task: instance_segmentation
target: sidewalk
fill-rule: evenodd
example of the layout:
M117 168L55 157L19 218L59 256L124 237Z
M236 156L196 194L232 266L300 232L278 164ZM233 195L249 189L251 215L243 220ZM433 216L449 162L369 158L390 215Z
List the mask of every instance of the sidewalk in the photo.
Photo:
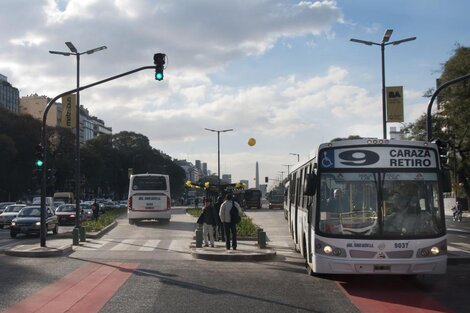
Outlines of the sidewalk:
M237 240L238 245L236 250L231 249L227 250L225 246L225 242L216 242L214 248L210 247L196 248L194 243L191 244L190 248L193 258L215 261L263 261L273 259L276 255L276 251L268 246L266 249L260 249L257 244L257 240Z
M14 246L14 247L5 249L3 252L5 255L21 257L57 257L66 255L73 251L73 245L72 232L67 232L56 235L52 237L47 235L46 240L46 247L41 247L39 242L29 243ZM87 238L98 238L108 232L116 226L118 222L114 222L101 230L102 231L89 233L85 234Z

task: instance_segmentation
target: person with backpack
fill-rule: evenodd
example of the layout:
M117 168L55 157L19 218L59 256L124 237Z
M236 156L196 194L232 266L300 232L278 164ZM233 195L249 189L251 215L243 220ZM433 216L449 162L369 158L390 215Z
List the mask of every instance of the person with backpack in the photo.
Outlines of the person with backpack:
M241 218L242 210L240 206L237 202L233 200L231 194L227 194L224 201L220 207L219 216L224 225L226 244L226 249L229 250L231 245L234 251L237 247L237 234L236 225L240 222ZM232 243L230 246L231 237L232 239Z

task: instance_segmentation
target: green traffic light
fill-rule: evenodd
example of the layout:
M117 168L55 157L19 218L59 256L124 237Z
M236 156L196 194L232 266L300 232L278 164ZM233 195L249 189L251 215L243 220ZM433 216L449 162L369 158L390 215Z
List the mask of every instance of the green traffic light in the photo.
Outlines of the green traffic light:
M155 79L159 81L163 80L163 73L161 72L156 72L155 75Z
M37 161L36 159L35 165L38 167L42 167L43 165L43 161L39 159Z

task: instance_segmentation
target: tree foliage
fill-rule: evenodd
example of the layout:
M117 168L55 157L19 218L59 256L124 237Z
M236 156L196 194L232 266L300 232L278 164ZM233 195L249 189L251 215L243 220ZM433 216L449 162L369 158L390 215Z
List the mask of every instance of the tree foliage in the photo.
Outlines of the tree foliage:
M174 197L182 194L184 187L185 171L168 156L150 146L149 140L145 135L124 131L114 135L102 135L85 143L80 149L81 163L81 178L80 183L83 197L91 197L106 196L118 198L126 198L128 191L128 169L133 168L134 173L155 173L168 174L170 178L170 187ZM40 184L39 177L34 173L35 147L41 142L41 122L28 115L20 115L0 109L0 201L15 200L40 194ZM68 129L60 128L47 128L47 168L55 170L55 181L48 180L46 192L49 197L56 191L75 191L75 134Z
M454 178L454 188L462 187L460 191L465 192L468 198L470 194L470 185L469 181L470 173L470 131L468 125L470 118L470 80L466 80L452 85L442 90L438 95L439 103L439 110L434 113L432 117L433 139L438 138L442 139L448 142L451 149L449 166ZM448 61L443 64L442 73L440 79L440 83L442 84L470 73L470 48L458 46ZM422 115L415 123L410 123L405 129L405 133L409 139L423 140L426 138L426 116Z

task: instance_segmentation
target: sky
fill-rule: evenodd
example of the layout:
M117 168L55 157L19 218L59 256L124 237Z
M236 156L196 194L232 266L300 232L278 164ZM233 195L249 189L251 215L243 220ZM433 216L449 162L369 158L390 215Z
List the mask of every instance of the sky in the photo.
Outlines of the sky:
M297 153L301 162L310 157L317 146L334 138L352 135L382 138L382 80L380 47L350 42L353 38L380 43L386 29L394 29L390 41L413 37L417 40L385 47L385 78L387 86L404 86L405 123L413 122L426 111L429 99L422 96L427 90L434 87L443 65L452 56L457 45L470 47L470 0L404 0L388 1L366 0L311 1L269 0L204 0L198 1L164 0L0 0L0 74L7 76L10 83L20 90L20 97L35 94L52 97L76 87L76 58L50 54L50 50L68 52L65 42L71 41L80 52L105 45L108 49L80 57L80 85L86 85L139 67L153 65L153 53L166 53L167 59L164 81L156 81L152 70L144 71L80 92L80 103L113 129L113 133L131 131L148 136L151 146L175 158L206 162L210 171L217 173L217 134L204 129L234 129L220 135L220 174L231 174L234 182L246 178L254 188L255 164L259 163L260 178L270 177L270 188L297 163ZM388 123L388 127L402 128L401 123ZM247 145L250 138L256 138L255 146Z

